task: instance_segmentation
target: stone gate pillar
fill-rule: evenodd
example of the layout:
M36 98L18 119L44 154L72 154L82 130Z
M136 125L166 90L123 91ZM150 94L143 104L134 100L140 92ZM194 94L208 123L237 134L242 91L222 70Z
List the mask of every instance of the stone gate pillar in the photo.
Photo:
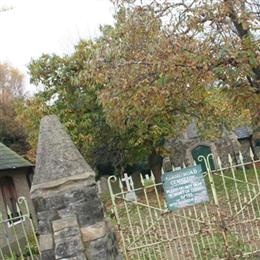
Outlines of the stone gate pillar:
M104 218L103 208L98 195L95 179L95 173L86 162L73 143L56 116L46 116L41 121L37 154L35 174L31 191L32 198L37 214L41 256L43 260L62 259L76 259L74 260L93 259L97 260L104 259L122 259L119 255L115 235L110 225Z

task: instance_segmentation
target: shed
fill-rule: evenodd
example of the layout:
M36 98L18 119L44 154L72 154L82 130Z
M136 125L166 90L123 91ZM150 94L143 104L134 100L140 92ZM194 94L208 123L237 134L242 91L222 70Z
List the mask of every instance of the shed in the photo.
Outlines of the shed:
M16 225L23 220L19 219L16 205L19 197L24 197L26 200L31 213L31 217L35 220L35 216L32 202L30 196L30 189L33 172L34 167L33 164L26 160L15 152L10 149L6 146L0 142L0 211L2 222L0 221L1 227L5 229L7 233L5 235L0 232L0 248L3 249L6 247L6 236L12 244L13 239L12 234L12 225ZM19 228L17 227L17 234L20 240ZM14 220L12 219L17 218Z

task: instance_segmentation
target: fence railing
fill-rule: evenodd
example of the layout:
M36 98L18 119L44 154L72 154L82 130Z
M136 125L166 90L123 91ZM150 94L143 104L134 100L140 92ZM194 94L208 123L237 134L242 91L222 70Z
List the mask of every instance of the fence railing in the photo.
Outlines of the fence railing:
M251 161L245 162L242 153L239 154L239 163L235 163L229 154L228 159L229 166L222 166L220 158L214 158L217 168L216 170L211 170L209 161L214 157L211 153L208 157L201 156L200 160L205 163L207 170L204 175L210 201L204 203L182 208L172 212L167 209L164 193L162 189L162 183L156 183L153 174L144 176L140 175L142 186L136 189L131 177L126 175L122 178L111 176L108 181L112 202L113 212L116 219L119 234L121 238L120 242L122 251L127 259L238 259L250 256L254 259L260 252L260 181L259 168L260 160L256 160L251 150L250 153ZM113 192L112 185L115 180L119 184L120 192ZM127 181L129 182L128 186L123 184Z
M11 260L35 259L39 259L39 245L31 215L26 199L23 197L19 197L15 206L17 208L12 210L7 206L6 214L0 211L0 259L6 260L13 259Z

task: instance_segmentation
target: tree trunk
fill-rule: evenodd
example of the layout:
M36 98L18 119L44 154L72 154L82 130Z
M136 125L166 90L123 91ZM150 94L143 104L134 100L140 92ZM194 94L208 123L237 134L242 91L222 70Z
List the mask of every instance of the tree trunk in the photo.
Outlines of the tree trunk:
M247 36L249 40L250 35L250 31L249 28L244 29L243 24L234 8L234 1L232 0L224 0L225 3L229 10L228 16L229 16L233 24L236 29L238 35L241 40L243 40ZM256 66L251 66L252 71L254 75L254 78L250 78L252 77L248 75L247 78L252 87L255 88L256 93L259 94L260 94L260 66L259 64ZM243 4L241 7L241 11L245 11L245 5L243 2ZM255 53L253 54L256 59L257 59L257 54Z
M163 160L162 156L158 155L154 149L151 154L148 157L148 165L150 169L153 173L155 178L155 182L158 183L162 182L161 181L161 172Z

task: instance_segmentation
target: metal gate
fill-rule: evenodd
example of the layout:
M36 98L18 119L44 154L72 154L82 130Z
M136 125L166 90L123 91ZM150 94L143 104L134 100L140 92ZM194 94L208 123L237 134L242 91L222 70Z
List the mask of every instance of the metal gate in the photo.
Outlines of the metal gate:
M228 158L228 167L223 167L220 159L215 157L216 170L211 171L209 162L213 157L212 153L206 157L200 156L199 160L206 164L207 170L204 174L210 200L206 203L180 209L173 212L168 211L165 202L161 183L156 184L153 174L144 177L140 174L142 187L136 188L130 177L131 192L125 190L122 179L112 176L108 180L114 213L117 223L117 228L120 235L120 245L126 259L237 259L245 257L252 259L260 256L260 184L258 170L260 160L255 160L252 151L250 151L251 162L244 162L242 154L239 155L240 163L234 164L230 154ZM113 182L118 182L120 193L113 193ZM136 196L128 196L133 192Z
M19 197L16 206L16 212L15 217L11 210L7 206L7 218L4 218L2 213L0 210L0 260L23 260L28 259L33 260L40 259L39 252L39 246L34 226L31 217L28 204L25 197Z

